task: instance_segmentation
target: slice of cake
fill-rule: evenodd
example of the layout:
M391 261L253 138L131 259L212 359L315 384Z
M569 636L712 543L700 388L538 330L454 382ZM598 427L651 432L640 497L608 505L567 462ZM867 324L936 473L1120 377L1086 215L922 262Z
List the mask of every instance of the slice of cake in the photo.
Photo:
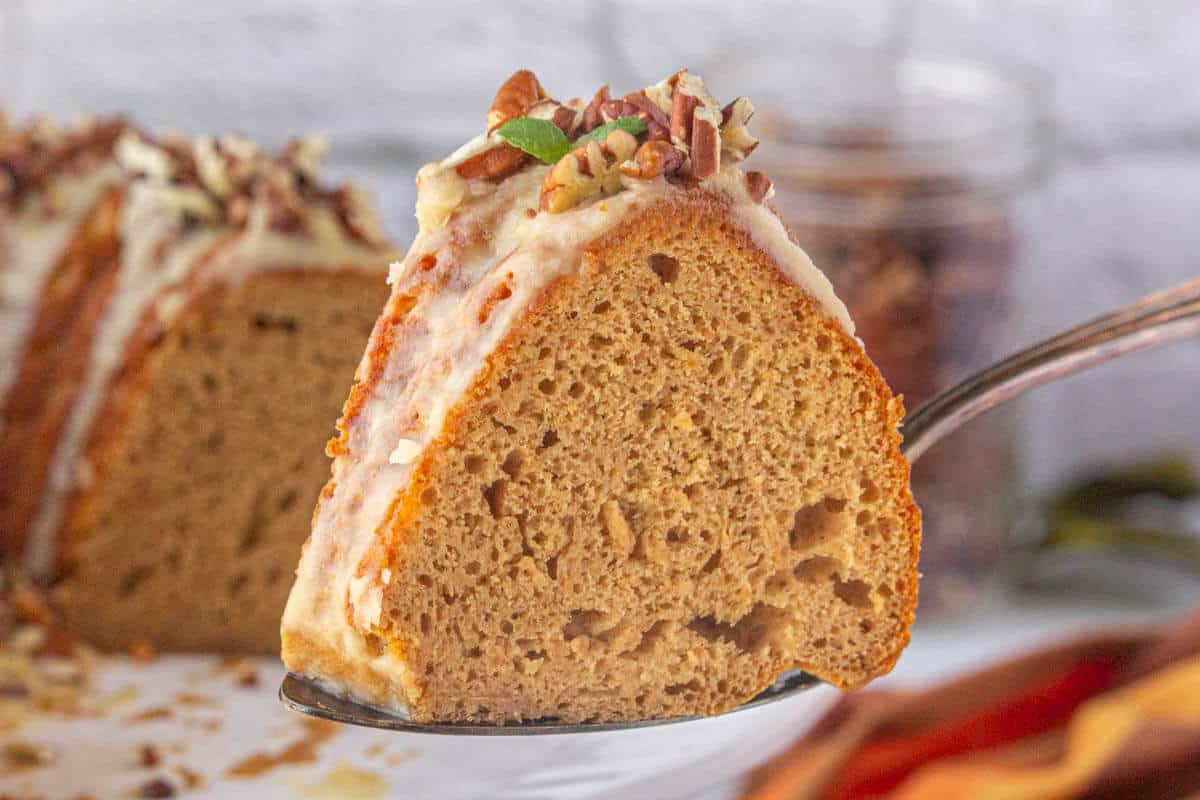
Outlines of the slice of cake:
M757 144L746 128L753 106L743 97L723 107L687 71L619 99L603 88L587 103L550 100L530 72L518 72L502 86L487 117L488 131L418 174L420 235L391 275L392 297L376 325L329 452L335 459L281 624L287 668L363 702L405 711L418 720L625 720L723 712L751 698L787 669L800 668L841 687L855 687L889 670L907 642L916 602L920 525L897 429L903 411L856 340L845 308L767 204L770 182L738 166Z
M95 126L78 146L73 135L36 148L24 142L8 150L9 212L0 229L12 255L3 266L7 352L15 368L6 383L0 437L0 539L7 558L29 574L53 583L65 624L92 643L116 649L142 639L161 648L269 652L278 647L278 615L284 603L296 548L309 530L312 505L327 474L318 444L328 437L371 326L387 297L385 270L393 251L380 239L370 207L353 187L325 188L317 181L318 140L294 141L274 156L237 137L153 140L125 126Z

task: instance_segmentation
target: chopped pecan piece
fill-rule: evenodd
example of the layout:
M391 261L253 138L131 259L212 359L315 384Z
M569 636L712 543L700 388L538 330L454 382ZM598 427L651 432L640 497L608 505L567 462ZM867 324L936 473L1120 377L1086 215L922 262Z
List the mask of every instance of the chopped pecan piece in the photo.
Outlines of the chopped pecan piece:
M712 109L704 106L695 109L692 119L690 150L692 176L702 180L716 174L720 166L721 142L719 130L719 114Z
M139 749L138 765L147 768L153 768L158 766L161 762L161 758L158 752L152 745L144 744Z
M750 134L747 125L755 110L747 97L739 97L729 104L723 110L720 131L723 151L729 154L733 161L744 160L758 146L759 140Z
M612 194L620 188L621 165L633 157L637 149L637 140L632 134L621 130L613 130L608 134L603 143L592 141L578 147L554 165L547 175L541 189L540 198L540 208L551 213L560 213L574 207L589 197L598 194Z
M658 140L644 142L639 148L633 161L622 165L622 171L626 176L641 179L650 179L663 175L672 175L682 166L684 158L682 153L669 142Z
M684 70L667 80L670 85L673 81L674 90L671 120L671 135L681 143L689 143L692 137L692 124L697 110L702 108L716 112L716 126L720 126L719 106L706 87L702 79L691 75Z
M583 111L582 128L582 133L587 133L604 123L601 113L602 106L610 100L609 87L606 83L596 93Z
M691 137L692 120L695 110L699 105L699 99L677 90L673 97L672 113L670 119L670 134L673 140L682 143L688 143Z
M173 798L176 794L175 787L169 782L162 778L157 778L148 782L140 787L137 797L154 799L165 798Z
M526 70L520 70L508 78L498 91L487 114L487 128L490 133L508 121L522 116L526 109L538 101L546 97L545 93L533 72Z
M670 118L654 100L643 91L632 93L623 98L624 102L637 110L632 115L641 118L647 125L646 140L670 140Z
M759 171L750 171L745 174L746 187L749 197L755 202L761 204L773 194L773 187L772 183L766 175Z
M559 127L569 139L575 138L579 132L583 119L583 112L566 106L560 106L555 110L551 119L557 127Z
M457 165L454 170L461 177L467 179L482 179L495 182L502 180L513 174L526 164L530 157L520 150L505 142L468 158Z

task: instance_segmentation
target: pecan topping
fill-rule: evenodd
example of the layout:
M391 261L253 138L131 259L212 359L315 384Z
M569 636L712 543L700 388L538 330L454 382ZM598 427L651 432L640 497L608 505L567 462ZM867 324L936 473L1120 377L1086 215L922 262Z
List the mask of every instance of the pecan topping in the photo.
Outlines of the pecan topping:
M551 213L559 213L574 207L592 195L615 193L620 187L621 165L632 157L637 149L637 139L622 129L609 132L603 143L592 141L578 147L555 164L548 173L541 189L540 200L541 208Z
M747 125L755 110L748 98L740 96L723 109L720 131L722 148L735 162L743 160L757 147L759 140L749 133Z
M660 140L645 141L639 148L633 161L622 165L622 173L629 177L641 179L650 179L663 175L672 175L682 166L684 157L680 151L668 142Z
M625 117L635 117L642 120L647 126L646 136L648 140L669 140L670 120L643 92L637 92L617 100L609 100L601 105L600 114L603 121L608 122Z
M773 194L773 187L771 182L764 173L757 171L750 171L745 174L746 187L749 197L755 202L761 204Z
M690 148L692 176L701 180L716 174L720 165L721 143L719 131L719 115L709 108L702 106L693 112Z
M673 98L673 104L670 122L670 135L676 142L686 143L690 140L693 115L699 104L699 99L677 90Z
M501 181L537 160L551 165L542 184L539 199L540 209L556 213L572 208L590 198L620 190L623 179L648 180L663 177L702 181L719 173L723 158L734 164L746 158L758 144L746 126L755 109L744 96L721 108L700 78L682 70L652 86L614 99L606 83L585 104L578 97L563 104L547 96L534 75L526 70L516 73L502 86L488 114L488 132L513 119L524 116L528 121L500 135L481 138L463 149L472 155L431 165L419 175L418 213L423 230L441 225L461 202L477 190L465 182L472 180ZM748 192L758 201L770 196L770 184L763 176L748 179ZM580 142L579 138L606 124L616 129L601 142ZM616 121L637 119L642 125L615 125Z
M547 96L535 76L530 70L520 70L508 78L498 91L487 114L487 129L490 133L508 121L522 116L527 108Z
M609 87L606 83L599 89L585 108L583 113L582 126L582 132L587 133L604 123L600 112L602 106L610 100Z
M558 106L555 110L551 119L557 127L561 129L568 138L574 138L582 125L583 119L583 112L566 106Z
M500 181L516 172L527 163L530 157L520 150L505 142L468 158L455 167L457 174L464 179L482 179L494 182Z

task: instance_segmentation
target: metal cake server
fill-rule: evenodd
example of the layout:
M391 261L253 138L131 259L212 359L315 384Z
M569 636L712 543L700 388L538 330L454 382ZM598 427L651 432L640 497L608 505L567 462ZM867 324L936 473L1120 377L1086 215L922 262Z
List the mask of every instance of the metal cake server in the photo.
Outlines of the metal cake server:
M1087 322L1017 353L977 373L926 402L904 419L902 451L911 460L917 459L936 442L980 414L1034 388L1133 353L1171 343L1200 333L1200 278L1146 297L1114 312ZM279 689L280 700L288 708L317 718L372 728L412 733L492 736L564 734L641 729L712 718L685 717L613 723L564 723L553 720L539 720L501 725L483 725L464 723L418 723L400 714L376 709L339 698L308 679L289 673ZM781 676L773 685L748 702L721 717L793 697L821 684L819 680L795 669Z

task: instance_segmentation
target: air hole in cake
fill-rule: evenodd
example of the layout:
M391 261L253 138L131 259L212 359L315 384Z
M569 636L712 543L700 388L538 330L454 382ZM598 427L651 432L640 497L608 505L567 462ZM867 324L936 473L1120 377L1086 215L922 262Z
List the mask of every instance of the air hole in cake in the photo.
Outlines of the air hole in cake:
M540 420L544 417L543 410L543 404L534 399L530 398L522 401L516 414L520 417L531 419Z
M748 613L732 624L719 622L711 615L696 618L686 626L690 629L710 642L720 640L730 642L743 652L754 652L769 642L773 634L781 627L786 625L790 617L788 611L776 608L763 603L756 603Z
M517 429L514 427L505 423L494 416L489 419L493 425L503 430L510 435L517 433Z
M888 598L893 596L893 591L886 583L881 583L877 585L875 590L878 595L884 598Z
M628 651L629 655L636 657L652 653L658 642L667 637L672 623L666 620L658 620L642 633L636 645Z
M571 398L576 399L580 398L585 393L585 388L583 384L577 381L572 383L568 390L568 394Z
M854 608L869 609L873 607L869 585L865 581L854 579L846 580L834 579L834 593L841 600Z
M680 269L679 263L676 259L661 253L656 253L648 256L648 263L651 269L663 283L669 284L675 282L678 277Z
M612 307L611 303L608 301L602 301L593 306L593 313L598 314L603 314L609 312Z
M278 330L290 333L296 333L300 328L299 322L295 318L288 316L273 316L265 312L258 312L253 317L253 324L255 328L262 330Z
M541 380L538 384L538 388L540 392L546 395L551 396L556 392L556 383L553 379L547 378Z
M576 610L571 613L567 623L562 628L563 640L569 642L580 636L594 636L606 616L603 612L595 610Z
M417 583L426 588L431 588L433 585L433 579L428 575L422 574L417 576Z
M422 491L420 498L422 503L427 504L431 504L437 500L438 494L436 489L432 487L428 487Z
M860 620L859 625L860 630L863 634L867 634L872 633L873 627L872 623L868 620Z
M815 345L818 351L824 353L829 352L832 346L832 340L828 335L820 334L815 339Z
M686 545L690 538L688 530L677 528L672 528L667 531L666 537L666 543L670 546L678 548Z
M818 583L826 581L833 577L838 570L843 568L842 563L837 559L827 556L814 556L800 562L794 569L794 574L798 580L807 583Z
M547 574L551 580L557 580L558 574L558 557L556 554L545 561Z
M824 508L831 514L839 514L844 511L847 504L845 499L833 497L826 497L823 501Z
M859 500L862 502L872 504L876 503L881 499L882 495L881 490L875 482L868 478L863 477L860 482L861 492Z
M503 620L500 624L500 628L502 633L506 635L511 635L514 631L514 627L511 622L507 620Z
M151 578L154 573L153 567L137 567L125 575L120 584L119 593L122 597L127 597L135 593L144 582Z
M295 489L288 489L281 497L277 504L277 509L279 513L284 513L294 507L299 497L299 492Z
M482 650L479 646L475 646L465 651L464 656L471 659L479 659L482 655Z
M505 391L510 387L512 382L509 376L505 375L500 377L498 381L499 386L501 391Z
M720 550L716 550L712 554L701 568L701 574L710 574L719 568L722 557Z
M828 643L827 639L822 637L814 639L810 642L810 647L814 649L819 650L824 649Z
M671 684L665 687L664 692L670 696L675 696L687 692L697 692L701 689L701 685L697 679L693 679L685 683L681 683Z
M265 499L264 491L260 489L256 492L250 512L250 518L247 522L239 542L239 553L244 554L256 549L261 541L265 522L263 508Z
M794 515L792 528L789 533L789 543L792 549L801 552L809 550L837 534L844 521L839 517L837 509L844 508L845 502L827 499L820 502L801 508Z
M525 462L525 455L523 451L519 449L513 449L506 457L500 468L513 479L518 479Z
M858 513L856 517L856 525L861 528L864 528L868 526L873 518L871 512L867 510L863 510Z
M598 350L608 348L612 343L612 339L608 337L598 334L593 334L589 339L589 346L591 349Z
M742 344L737 347L734 352L732 358L732 364L735 369L741 369L747 365L750 360L751 350L748 345Z
M556 430L550 429L545 432L542 438L541 446L542 450L548 448L558 443L559 439Z

